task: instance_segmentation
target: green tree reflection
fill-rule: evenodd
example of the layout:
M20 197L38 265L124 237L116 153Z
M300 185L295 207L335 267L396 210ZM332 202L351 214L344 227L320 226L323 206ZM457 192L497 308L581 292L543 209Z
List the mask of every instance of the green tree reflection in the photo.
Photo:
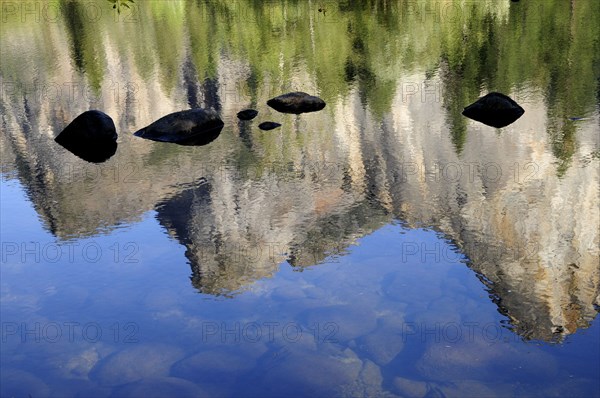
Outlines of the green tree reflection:
M417 72L439 73L443 86L443 104L450 136L458 154L463 150L467 136L467 121L460 113L464 107L486 92L497 91L517 94L517 101L527 102L527 95L542 95L547 104L548 132L560 175L567 170L577 142L577 123L569 119L589 115L596 108L600 69L600 28L593 21L600 19L600 2L551 0L512 2L474 2L381 0L328 2L283 0L266 2L213 0L132 2L119 0L107 0L120 11L120 17L105 12L98 18L90 19L83 0L59 0L62 20L71 45L71 61L97 91L106 79L106 46L116 47L121 54L129 54L141 76L148 80L157 78L165 91L170 94L181 82L181 67L188 63L200 82L216 79L220 56L250 65L250 77L245 88L255 100L262 89L274 94L297 88L293 82L301 69L306 72L319 93L327 102L344 96L352 89L358 90L364 107L380 120L390 112L398 81ZM19 76L18 63L3 53L3 76ZM4 34L21 28L18 20L7 20L1 29ZM51 59L53 47L39 46L41 59Z

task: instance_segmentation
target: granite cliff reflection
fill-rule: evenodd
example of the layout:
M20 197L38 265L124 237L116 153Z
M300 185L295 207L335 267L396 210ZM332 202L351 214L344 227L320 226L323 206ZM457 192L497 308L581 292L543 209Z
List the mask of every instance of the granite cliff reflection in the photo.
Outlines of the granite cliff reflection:
M450 35L454 26L421 23L419 14L404 14L398 27L378 14L366 19L357 18L352 9L337 14L342 22L314 26L313 20L298 24L304 38L316 34L322 55L300 43L296 61L280 65L278 40L266 40L266 50L245 49L243 41L220 49L205 28L201 13L184 1L164 10L161 2L153 2L154 11L143 10L152 27L168 30L181 46L163 43L157 35L156 54L121 38L142 34L127 25L110 32L111 20L98 23L109 31L106 45L89 44L89 25L73 24L83 31L61 31L61 22L47 27L54 42L45 49L16 28L2 54L2 168L20 179L47 228L60 239L90 236L130 224L156 208L158 221L186 248L194 286L204 293L228 295L274 273L284 260L297 267L318 264L329 256L341 255L359 238L396 219L410 226L431 227L453 240L489 287L492 298L519 334L530 339L555 340L586 326L596 315L600 301L598 180L598 145L596 99L588 94L597 82L582 62L547 77L544 71L560 69L563 58L551 59L552 65L535 65L515 78L491 58L503 44L516 53L533 33L514 43L508 37L518 20L534 14L499 6L491 11L480 9L468 31ZM130 133L152 122L156 116L196 106L213 107L226 123L219 139L204 147L177 147L134 139ZM92 106L113 115L120 134L118 152L102 165L86 165L52 141L67 121ZM329 105L318 114L276 117L284 125L274 132L260 132L255 125L238 124L235 113L247 107L259 108L260 117L273 118L265 104L269 97L292 89L321 94ZM500 133L464 120L459 111L482 92L482 87L493 87L513 96L528 110L523 117ZM75 98L64 94L45 101L31 77L39 67L47 82L70 83L95 94ZM240 37L270 37L278 31L293 49L294 33L284 33L296 19L278 20L271 11L257 10L271 16L268 35L251 29L263 29L253 23ZM377 38L390 33L402 38L409 33L427 39L427 44L394 42L392 50L379 48ZM483 24L487 34L482 42L468 41L463 55L463 39ZM20 69L21 50L34 55L34 61ZM574 37L572 52L586 47L590 40ZM74 63L55 66L47 59L68 59L73 51ZM109 81L103 70L120 70L120 81ZM537 60L555 56L541 44ZM407 52L417 54L396 64L389 60ZM588 119L575 123L564 118L584 114ZM589 10L576 8L572 16L588 15ZM435 255L424 255L425 261L436 261ZM298 15L317 15L300 9ZM256 54L269 54L265 62ZM225 21L233 14L223 12Z
M258 279L271 276L285 260L294 267L311 266L322 262L329 257L342 255L355 239L388 223L391 219L385 210L363 203L353 203L350 198L343 198L349 204L336 207L331 205L326 213L318 212L330 193L323 190L312 197L301 198L296 193L297 189L312 185L317 186L322 181L317 181L307 172L305 177L289 176L276 180L277 189L268 188L270 175L255 181L232 177L232 192L223 198L223 189L215 187L203 179L193 187L185 189L157 206L158 220L177 240L187 247L186 255L192 268L192 284L201 292L220 295L229 295ZM235 208L232 213L224 213L223 204L233 198ZM287 220L293 217L298 221L291 223ZM243 203L238 199L245 196Z

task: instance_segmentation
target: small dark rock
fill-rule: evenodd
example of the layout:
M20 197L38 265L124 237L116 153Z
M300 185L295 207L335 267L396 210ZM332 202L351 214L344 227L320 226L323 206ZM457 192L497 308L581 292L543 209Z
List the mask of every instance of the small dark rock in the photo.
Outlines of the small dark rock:
M522 107L509 97L501 93L493 92L483 97L479 98L476 102L464 108L462 114L467 117L492 127L501 128L511 124L523 115L525 111Z
M224 124L215 111L197 108L193 109L169 114L159 119L148 126L136 132L134 135L143 138L155 141L174 143L182 145L205 145L213 141L219 136Z
M237 113L237 117L242 120L251 120L255 118L258 114L258 111L257 111L253 109L247 109Z
M97 110L91 110L83 113L76 117L55 139L56 142L80 158L89 162L98 163L104 162L115 154L117 147L117 135L115 126L113 120L106 114Z
M258 127L262 130L271 130L277 128L281 126L281 124L275 122L269 122L271 121L260 123Z
M327 104L320 98L303 92L291 92L271 99L267 101L267 105L280 112L285 113L299 114L303 113L319 111L323 109Z

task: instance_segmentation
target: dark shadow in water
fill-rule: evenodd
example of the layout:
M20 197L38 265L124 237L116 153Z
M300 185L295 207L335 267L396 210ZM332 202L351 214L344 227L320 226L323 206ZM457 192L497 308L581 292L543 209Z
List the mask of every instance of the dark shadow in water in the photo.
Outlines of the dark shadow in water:
M185 86L187 96L188 104L191 108L197 108L201 107L200 101L200 97L198 88L197 83L197 72L194 64L192 60L188 57L185 61L182 69L183 71L184 86Z
M217 78L208 78L203 81L201 89L204 97L204 107L214 109L217 113L221 112L221 99L219 95L219 86Z

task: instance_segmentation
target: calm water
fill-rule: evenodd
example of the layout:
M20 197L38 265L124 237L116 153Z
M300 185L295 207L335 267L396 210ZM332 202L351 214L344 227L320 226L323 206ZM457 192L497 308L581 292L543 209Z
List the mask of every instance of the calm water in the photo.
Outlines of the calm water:
M382 396L387 397L600 396L600 273L599 258L600 190L600 38L600 2L594 1L304 1L139 1L117 12L109 1L2 2L0 67L1 99L1 331L0 383L2 396L117 396ZM220 136L207 146L187 147L139 139L131 134L166 114L194 107L214 107L226 124ZM89 109L100 109L113 117L119 134L117 154L102 164L86 163L53 141L74 117ZM526 110L513 125L498 130L462 117L461 109L489 91L506 92ZM295 89L318 95L328 103L324 111L297 116L280 114L265 105L269 98ZM250 106L261 112L253 122L239 122L235 113ZM269 120L283 124L279 129L263 132L256 125Z

